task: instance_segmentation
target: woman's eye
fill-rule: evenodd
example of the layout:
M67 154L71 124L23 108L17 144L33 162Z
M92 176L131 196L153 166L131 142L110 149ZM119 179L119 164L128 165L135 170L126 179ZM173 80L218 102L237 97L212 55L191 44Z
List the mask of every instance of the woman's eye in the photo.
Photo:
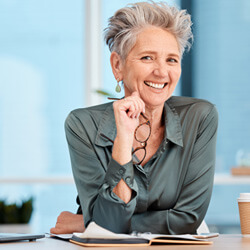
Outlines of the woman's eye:
M140 59L143 60L151 60L153 59L149 56L144 56Z
M177 63L179 61L174 58L170 58L167 60L168 62Z

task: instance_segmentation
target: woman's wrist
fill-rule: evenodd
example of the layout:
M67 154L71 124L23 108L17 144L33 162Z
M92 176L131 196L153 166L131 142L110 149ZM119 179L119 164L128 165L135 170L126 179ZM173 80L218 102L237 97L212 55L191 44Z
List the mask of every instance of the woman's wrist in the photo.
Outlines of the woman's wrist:
M112 155L113 159L119 163L119 164L123 165L131 161L132 155L132 151L133 137L132 139L127 136L128 137L121 136L123 137L116 137L114 141L114 147L113 145Z

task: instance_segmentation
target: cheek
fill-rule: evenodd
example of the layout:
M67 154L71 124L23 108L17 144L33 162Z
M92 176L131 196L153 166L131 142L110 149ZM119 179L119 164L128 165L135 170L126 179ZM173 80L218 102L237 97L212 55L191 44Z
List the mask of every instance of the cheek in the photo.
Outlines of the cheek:
M177 68L173 70L171 75L172 81L174 84L177 84L178 80L179 81L181 74L181 68Z

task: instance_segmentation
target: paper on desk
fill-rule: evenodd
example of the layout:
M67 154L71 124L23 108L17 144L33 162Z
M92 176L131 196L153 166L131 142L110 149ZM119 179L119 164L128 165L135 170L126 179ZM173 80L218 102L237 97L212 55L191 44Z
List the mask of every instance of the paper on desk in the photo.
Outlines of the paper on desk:
M72 238L73 234L59 234L47 233L47 235L61 239L66 240L70 240Z
M87 238L106 239L110 239L133 238L138 238L138 237L127 234L117 234L110 231L106 229L101 227L94 222L90 222L86 229L83 233L74 233L74 235L80 238Z

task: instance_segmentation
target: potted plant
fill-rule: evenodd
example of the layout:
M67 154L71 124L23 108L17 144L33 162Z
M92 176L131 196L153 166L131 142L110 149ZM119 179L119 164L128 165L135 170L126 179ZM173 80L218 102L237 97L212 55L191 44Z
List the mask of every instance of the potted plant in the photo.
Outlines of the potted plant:
M13 230L18 233L19 231L22 233L27 233L27 225L29 222L32 214L33 208L33 198L29 198L28 200L24 200L19 203L13 203L9 204L4 200L0 200L0 225L2 229L1 231L8 232L12 232ZM17 224L22 226L18 229L16 228L18 228Z

